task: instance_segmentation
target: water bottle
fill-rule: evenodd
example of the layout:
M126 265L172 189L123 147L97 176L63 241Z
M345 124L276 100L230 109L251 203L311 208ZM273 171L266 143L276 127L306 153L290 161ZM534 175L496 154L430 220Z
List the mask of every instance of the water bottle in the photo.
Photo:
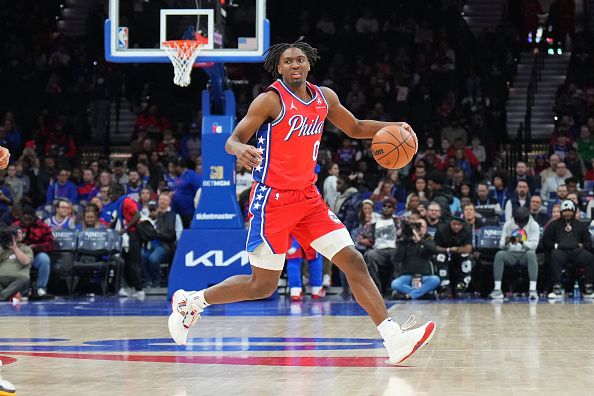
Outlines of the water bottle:
M579 300L580 298L580 289L578 281L576 280L574 285L573 296L574 300Z

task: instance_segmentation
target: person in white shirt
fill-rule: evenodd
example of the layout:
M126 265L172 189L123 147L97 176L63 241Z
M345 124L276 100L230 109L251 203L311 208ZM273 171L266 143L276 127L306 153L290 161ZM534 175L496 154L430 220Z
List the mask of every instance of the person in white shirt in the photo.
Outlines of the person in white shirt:
M501 283L505 266L525 265L528 267L529 279L529 300L538 301L538 294L536 290L538 271L538 266L536 252L540 236L540 226L531 218L529 208L517 208L514 213L514 217L506 222L504 225L500 241L500 246L501 250L495 255L493 267L494 279L494 290L489 296L494 299L504 299L501 289Z
M551 192L556 192L560 185L565 185L565 180L571 176L571 172L567 168L565 162L560 162L556 165L554 174L550 176L545 179L541 188L541 196L544 202L550 200L549 196Z
M328 169L329 176L324 180L323 189L323 197L329 208L333 208L337 199L340 194L337 190L337 179L339 175L340 171L338 164L334 163L331 163Z
M236 192L237 198L244 191L252 187L253 179L251 172L248 172L238 161L236 164L235 182L236 186Z
M560 162L561 161L560 157L556 154L551 154L549 158L549 167L541 172L540 174L541 180L541 185L544 185L547 179L548 178L555 175L557 166ZM566 177L571 177L572 175L571 171L567 170L568 176Z

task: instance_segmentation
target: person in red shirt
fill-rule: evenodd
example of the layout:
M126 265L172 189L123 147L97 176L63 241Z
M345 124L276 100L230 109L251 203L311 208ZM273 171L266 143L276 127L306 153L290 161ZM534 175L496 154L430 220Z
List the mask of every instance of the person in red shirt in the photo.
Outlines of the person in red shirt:
M50 227L37 217L33 208L28 206L23 208L20 218L13 224L20 227L24 236L23 242L33 250L34 256L32 266L38 270L37 287L36 292L39 297L45 296L50 274L50 258L47 253L53 251L54 238Z
M129 241L129 247L124 268L124 279L130 288L121 288L117 294L123 298L129 296L141 299L144 298L140 266L141 252L141 241L137 233L137 224L141 217L138 204L131 198L125 196L124 186L117 183L112 183L109 189L108 195L110 199L112 218L110 228L115 228L119 225L121 235L127 234Z

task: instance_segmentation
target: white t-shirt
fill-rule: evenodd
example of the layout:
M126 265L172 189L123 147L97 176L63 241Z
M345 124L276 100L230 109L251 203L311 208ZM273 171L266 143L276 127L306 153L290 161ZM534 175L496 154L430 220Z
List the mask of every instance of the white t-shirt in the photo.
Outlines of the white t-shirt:
M376 249L395 248L397 239L396 226L393 218L386 219L382 218L376 220L375 225L375 242L373 248Z
M246 172L242 174L236 172L235 184L236 182L236 193L238 197L244 190L251 188L253 182L253 178L251 174L251 173Z

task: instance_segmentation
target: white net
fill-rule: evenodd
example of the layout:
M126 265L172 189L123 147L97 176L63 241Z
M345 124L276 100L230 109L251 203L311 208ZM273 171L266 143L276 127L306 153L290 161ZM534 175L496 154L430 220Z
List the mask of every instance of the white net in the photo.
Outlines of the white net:
M174 68L174 83L179 86L184 87L188 86L191 82L191 77L190 77L193 65L204 43L192 40L177 40L173 41L166 41L163 43L163 47L172 63Z

